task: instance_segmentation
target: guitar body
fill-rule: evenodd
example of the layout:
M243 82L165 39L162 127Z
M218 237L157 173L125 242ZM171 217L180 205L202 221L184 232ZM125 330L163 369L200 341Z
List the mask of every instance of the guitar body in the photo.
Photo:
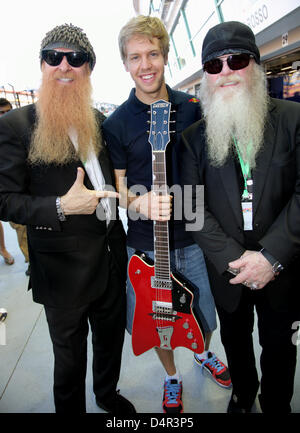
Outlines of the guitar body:
M136 252L130 259L128 267L128 274L136 296L136 302L133 322L132 337L132 345L134 354L139 355L154 347L172 350L179 346L184 347L198 353L204 352L204 332L201 323L197 318L193 310L194 288L189 282L185 282L181 275L174 273L170 274L172 285L172 289L153 288L153 280L155 272L153 261L144 254L140 252Z

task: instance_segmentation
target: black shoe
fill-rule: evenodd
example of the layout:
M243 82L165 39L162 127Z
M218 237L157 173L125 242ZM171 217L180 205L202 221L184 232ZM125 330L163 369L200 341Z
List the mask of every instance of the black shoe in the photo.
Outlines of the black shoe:
M107 402L100 402L100 401L96 399L96 404L102 409L109 413L118 414L125 414L136 413L136 412L135 408L131 402L121 395L120 396L119 391L117 391L114 397L111 401Z
M236 395L234 394L232 394L227 410L227 413L248 413L251 411L248 409L244 408L238 403L238 399Z

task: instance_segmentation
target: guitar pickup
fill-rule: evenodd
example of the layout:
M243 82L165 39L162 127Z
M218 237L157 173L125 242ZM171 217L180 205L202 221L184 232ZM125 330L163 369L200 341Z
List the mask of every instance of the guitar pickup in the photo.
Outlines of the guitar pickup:
M151 279L151 286L152 288L163 289L167 289L171 290L172 288L172 282L171 280L167 280L159 279L155 277L152 276Z
M153 301L152 304L152 310L154 313L165 314L173 315L174 313L176 314L178 313L174 312L172 303L165 302L159 301Z
M153 320L174 322L181 318L177 315L177 311L175 311L174 312L172 303L165 302L159 301L153 301L152 304L152 309L153 313L149 314L152 316Z

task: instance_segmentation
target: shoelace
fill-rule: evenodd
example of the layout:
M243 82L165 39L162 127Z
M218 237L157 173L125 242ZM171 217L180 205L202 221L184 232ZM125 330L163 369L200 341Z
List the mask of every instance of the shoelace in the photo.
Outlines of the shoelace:
M181 384L179 383L171 383L170 379L169 381L166 381L165 388L165 394L167 398L169 404L173 404L177 403L177 399L180 393L181 389Z
M216 356L216 355L211 356L213 357L208 358L202 362L201 368L202 370L205 364L210 364L211 367L217 370L218 373L222 371L224 369L224 365L223 364Z

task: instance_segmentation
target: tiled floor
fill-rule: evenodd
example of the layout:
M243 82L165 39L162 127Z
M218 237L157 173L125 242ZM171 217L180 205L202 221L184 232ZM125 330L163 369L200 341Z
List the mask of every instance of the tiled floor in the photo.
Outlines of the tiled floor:
M6 308L8 312L6 323L6 345L0 345L0 413L54 413L52 390L53 356L44 311L41 305L33 303L31 293L27 291L28 277L25 276L26 265L21 252L18 247L15 231L10 227L8 223L4 223L7 248L15 258L15 264L7 267L0 256L0 308ZM127 333L125 341L121 375L119 384L122 394L131 400L134 404L138 413L161 413L161 408L162 385L164 377L164 372L153 350L138 357L133 356L130 339ZM225 413L231 392L218 386L207 376L202 374L198 365L194 364L192 352L185 349L176 349L175 354L177 363L184 382L184 401L186 413ZM102 411L96 406L92 390L91 363L90 355L87 378L87 413L98 413ZM300 359L298 355L298 364L295 383L295 391L292 403L293 412L300 412ZM224 350L220 342L218 329L213 336L211 348L225 361ZM284 368L284 353L282 358L278 357L278 369ZM260 351L255 333L255 343L257 355ZM253 411L260 412L258 402ZM89 345L89 355L91 350Z

